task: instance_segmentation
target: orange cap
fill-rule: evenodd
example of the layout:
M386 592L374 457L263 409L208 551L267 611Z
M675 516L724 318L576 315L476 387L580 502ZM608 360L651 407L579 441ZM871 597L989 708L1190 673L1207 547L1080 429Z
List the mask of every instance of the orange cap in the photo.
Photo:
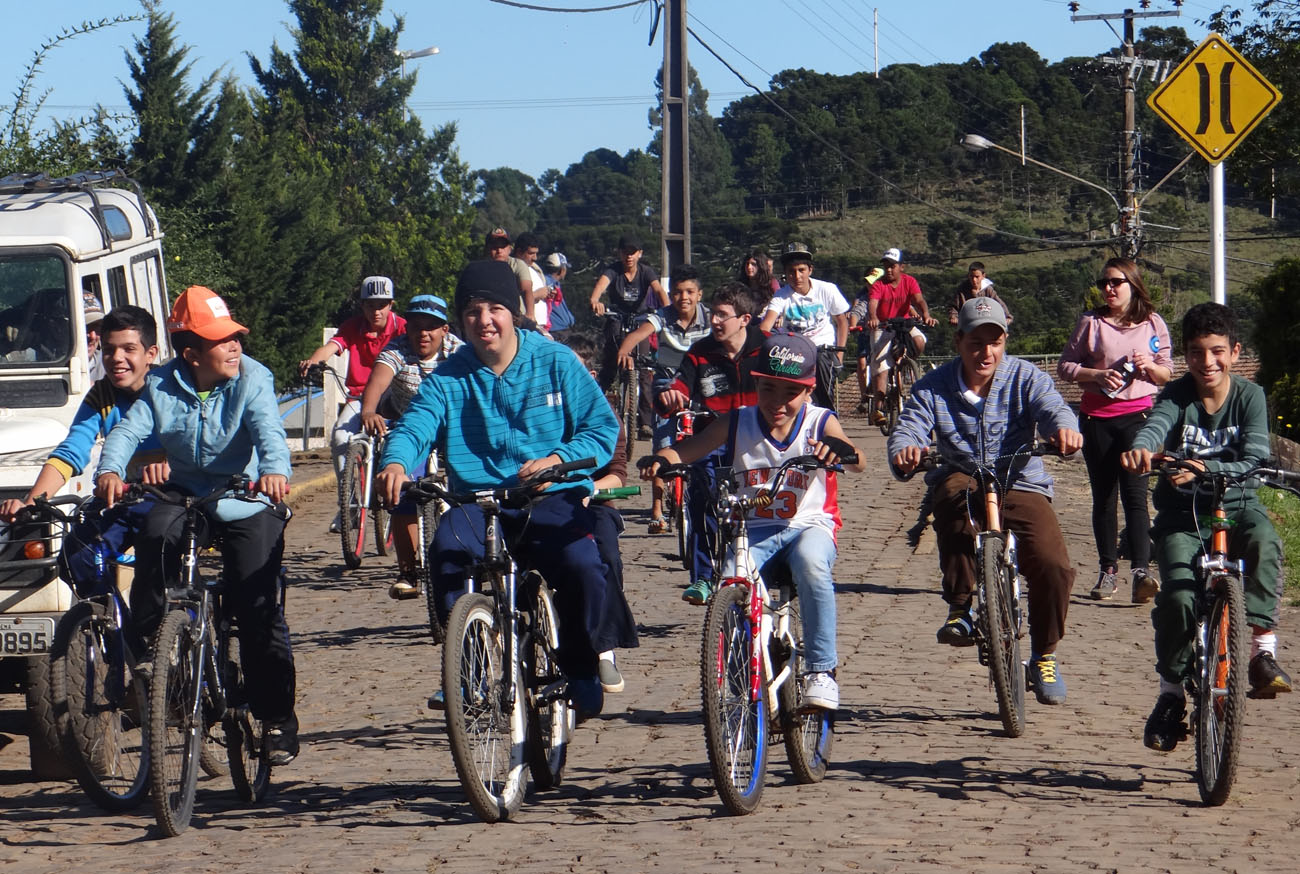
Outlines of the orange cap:
M188 331L208 340L221 340L238 333L250 333L248 328L234 321L225 302L210 289L200 286L190 286L176 299L167 323L168 333Z

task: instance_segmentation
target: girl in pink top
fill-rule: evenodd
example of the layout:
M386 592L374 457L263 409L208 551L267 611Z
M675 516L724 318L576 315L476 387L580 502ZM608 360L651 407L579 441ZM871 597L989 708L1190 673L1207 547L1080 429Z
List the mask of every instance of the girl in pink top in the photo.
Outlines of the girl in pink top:
M1121 470L1120 455L1131 448L1158 391L1172 375L1171 343L1167 325L1154 308L1134 261L1114 257L1106 262L1098 285L1105 302L1080 319L1057 364L1060 378L1081 384L1080 429L1084 438L1083 452L1093 497L1092 520L1100 567L1098 580L1090 594L1094 600L1110 599L1117 590L1118 548L1117 494L1123 504L1132 576L1132 603L1147 603L1160 586L1149 570L1150 552L1148 489L1144 478Z

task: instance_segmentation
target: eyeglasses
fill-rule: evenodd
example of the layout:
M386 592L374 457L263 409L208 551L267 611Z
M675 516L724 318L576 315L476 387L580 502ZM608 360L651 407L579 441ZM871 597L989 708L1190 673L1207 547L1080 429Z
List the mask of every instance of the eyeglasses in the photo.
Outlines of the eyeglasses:
M730 319L739 318L740 316L736 314L728 315L723 315L717 312L712 312L710 315L710 320L724 323L730 320Z
M1097 282L1097 287L1103 290L1109 288L1115 288L1129 281L1124 277L1102 277Z

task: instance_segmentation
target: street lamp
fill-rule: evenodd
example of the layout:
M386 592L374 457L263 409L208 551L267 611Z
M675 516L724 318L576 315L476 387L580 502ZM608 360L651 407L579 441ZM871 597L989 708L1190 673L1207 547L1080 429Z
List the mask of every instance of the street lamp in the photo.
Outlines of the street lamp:
M1103 192L1111 199L1120 214L1124 211L1115 195L1108 189L1098 184L1032 158L1024 154L1012 150L993 142L982 136L975 134L965 134L960 141L960 145L969 151L978 152L994 149L1020 158L1023 162L1027 162L1071 179L1079 183Z
M405 50L395 49L395 53L401 62L401 73L404 78L406 74L406 61L435 55L440 53L439 47L435 46L431 46L426 48L417 50Z

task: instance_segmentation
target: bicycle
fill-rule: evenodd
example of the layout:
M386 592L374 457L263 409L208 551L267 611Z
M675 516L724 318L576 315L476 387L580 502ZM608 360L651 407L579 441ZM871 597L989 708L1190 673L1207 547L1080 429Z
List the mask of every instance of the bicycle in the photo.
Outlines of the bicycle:
M638 432L638 414L641 397L641 373L644 368L654 368L654 359L647 355L633 354L634 366L630 370L618 366L615 384L612 389L616 398L616 415L624 427L627 457L632 459ZM618 345L634 330L639 316L607 311L605 318L618 322Z
M797 588L787 573L766 581L750 558L746 513L770 506L789 471L840 470L839 465L827 466L815 456L807 455L785 461L773 474L769 486L750 498L733 494L732 472L719 470L713 499L719 524L719 559L731 551L735 576L725 576L723 561L715 562L714 592L708 603L701 649L701 687L706 743L713 782L726 809L736 816L755 811L763 793L769 744L782 739L796 782L808 784L823 780L834 744L834 715L828 710L803 707L800 680L803 658L802 629L797 600ZM684 475L693 469L684 464L661 467L661 476Z
M552 466L519 485L455 494L428 476L402 487L418 501L426 496L446 502L449 507L477 505L485 516L484 555L467 572L466 592L457 599L448 618L442 656L443 688L449 745L458 777L476 814L489 824L511 818L521 807L529 773L538 789L552 789L561 783L576 714L568 700L567 679L558 664L559 628L553 596L545 580L533 569L522 574L504 539L500 516L504 508L525 506L542 495L535 488L542 483L561 483L583 478L569 474L594 468L597 460L589 458Z
M692 561L690 546L690 516L686 506L686 488L683 476L673 476L668 478L661 478L664 483L668 517L671 524L676 531L680 560L687 571L691 571ZM696 418L707 414L691 409L684 409L675 414L675 432L674 443L681 441L694 434Z
M60 617L49 650L50 689L57 734L66 759L80 787L95 804L113 813L131 809L142 800L147 789L148 758L144 737L145 684L135 671L135 660L126 642L124 628L129 622L129 608L114 578L117 561L110 561L109 551L100 544L95 560L100 575L93 590ZM41 496L17 515L8 535L26 540L22 548L49 557L71 545L73 526L86 515L92 496L67 495L51 499Z
M226 613L222 578L203 579L199 569L200 519L206 506L229 496L253 501L250 481L240 475L202 498L179 495L151 486L134 486L122 500L138 499L146 493L159 502L184 509L180 551L181 578L166 588L167 610L155 638L153 673L150 687L146 744L149 760L149 781L156 820L164 834L175 837L185 830L192 818L197 782L197 769L204 741L219 724L224 734L230 774L237 797L246 804L260 802L269 787L271 764L266 754L261 721L250 712L235 620ZM278 591L279 609L283 612L286 579L281 567Z
M1259 466L1243 473L1209 472L1189 463L1188 459L1168 454L1152 458L1153 471L1183 471L1193 474L1198 487L1208 485L1213 499L1208 517L1196 517L1197 533L1207 548L1196 564L1195 575L1199 585L1195 603L1196 621L1192 669L1184 684L1195 708L1191 720L1196 736L1196 776L1200 797L1207 806L1221 806L1229 797L1239 762L1239 750L1244 723L1250 631L1247 624L1243 583L1245 575L1244 562L1229 558L1228 535L1232 524L1227 515L1224 499L1227 488L1257 479L1266 486L1285 490L1300 496L1300 473ZM1201 534L1202 523L1210 529L1209 538Z
M982 462L965 455L951 455L932 450L923 456L920 464L902 480L910 480L918 471L933 469L942 463L973 478L978 484L983 500L983 524L977 522L971 503L971 491L967 491L967 511L975 536L976 589L972 604L975 617L974 643L978 648L979 663L987 668L1004 730L1009 737L1020 737L1025 731L1026 667L1021 658L1020 641L1025 631L1015 533L1002 525L1002 498L1012 469L1018 460L1060 454L1051 444L1036 444L998 457L991 462ZM997 465L1007 461L1006 477L1000 480Z
M885 437L891 436L896 427L903 407L910 395L911 387L921 376L920 368L915 356L910 330L923 324L919 319L897 317L882 320L881 328L891 332L890 346L886 354L890 366L887 372L886 392L881 408L885 420L878 426Z
M349 442L343 473L339 480L339 531L345 565L351 570L360 567L365 549L367 520L370 519L376 553L385 557L392 547L391 517L378 499L373 487L375 460L382 451L382 437L374 437L363 430Z

